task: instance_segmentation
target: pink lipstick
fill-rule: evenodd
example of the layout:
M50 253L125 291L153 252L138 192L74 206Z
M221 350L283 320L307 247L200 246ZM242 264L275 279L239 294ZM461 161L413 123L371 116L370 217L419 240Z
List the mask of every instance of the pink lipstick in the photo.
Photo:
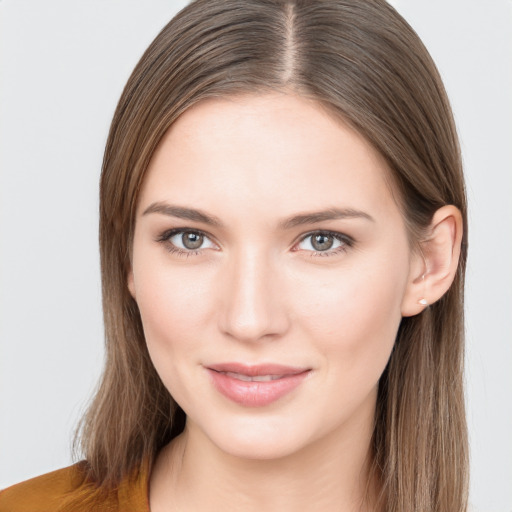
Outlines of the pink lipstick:
M261 407L271 404L297 388L310 373L310 369L285 366L273 364L249 365L238 363L224 363L207 366L206 368L216 389L227 398L245 407Z

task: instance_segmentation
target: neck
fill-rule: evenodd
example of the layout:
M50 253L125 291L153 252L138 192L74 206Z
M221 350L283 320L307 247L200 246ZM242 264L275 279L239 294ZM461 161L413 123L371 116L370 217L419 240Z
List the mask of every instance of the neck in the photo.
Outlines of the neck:
M222 452L190 421L182 433L161 451L151 477L150 503L152 512L163 512L193 510L211 511L224 510L229 502L229 510L249 512L265 510L284 512L300 510L321 510L325 512L364 512L372 510L377 482L370 482L371 444L373 422L345 427L351 431L331 433L327 436L288 456L277 459L265 460L244 459Z

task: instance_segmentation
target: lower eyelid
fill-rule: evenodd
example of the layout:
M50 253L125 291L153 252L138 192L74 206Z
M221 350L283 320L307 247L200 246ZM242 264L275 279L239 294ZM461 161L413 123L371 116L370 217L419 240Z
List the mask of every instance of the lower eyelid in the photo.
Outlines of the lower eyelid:
M177 247L171 244L167 244L166 249L169 253L178 255L179 256L184 257L195 256L200 254L200 250L184 250Z
M309 257L324 257L335 256L339 254L347 252L348 248L347 244L334 249L326 251L307 251L311 253Z

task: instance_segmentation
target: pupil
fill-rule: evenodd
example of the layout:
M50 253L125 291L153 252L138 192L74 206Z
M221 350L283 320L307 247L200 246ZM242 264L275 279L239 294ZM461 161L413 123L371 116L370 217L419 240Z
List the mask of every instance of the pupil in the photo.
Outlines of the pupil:
M189 249L196 249L200 247L202 243L203 239L203 236L196 233L192 233L190 232L188 233L184 233L182 236L182 241L184 246Z
M332 247L333 243L333 237L330 235L321 234L313 236L312 240L312 244L315 249L318 250L323 251L321 250L326 250Z

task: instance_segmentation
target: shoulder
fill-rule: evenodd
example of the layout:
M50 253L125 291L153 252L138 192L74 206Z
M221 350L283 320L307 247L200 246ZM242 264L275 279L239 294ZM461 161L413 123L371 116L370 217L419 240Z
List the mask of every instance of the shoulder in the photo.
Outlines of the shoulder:
M148 491L148 473L149 469L147 460L133 479L129 474L116 489L106 495L99 495L98 488L86 482L85 473L86 461L82 461L72 465L19 483L0 491L0 512L104 512L149 512Z
M81 469L84 462L79 462L70 466L29 479L0 491L0 512L32 512L43 511L47 512L58 506L60 501L79 487L83 481Z

